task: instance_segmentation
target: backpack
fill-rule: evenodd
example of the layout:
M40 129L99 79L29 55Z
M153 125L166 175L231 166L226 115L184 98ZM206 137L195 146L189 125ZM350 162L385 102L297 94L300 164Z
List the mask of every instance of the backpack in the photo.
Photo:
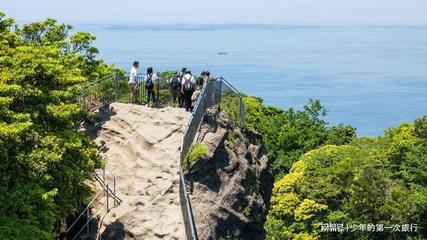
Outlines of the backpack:
M177 90L179 87L179 79L177 77L173 77L175 78L172 78L171 83L171 89L173 90Z
M185 79L184 86L184 91L192 91L193 89L193 84L191 80L191 78L187 79Z
M152 74L148 75L148 77L145 82L145 86L147 90L152 90L154 87L154 83L152 79L152 75L150 75Z

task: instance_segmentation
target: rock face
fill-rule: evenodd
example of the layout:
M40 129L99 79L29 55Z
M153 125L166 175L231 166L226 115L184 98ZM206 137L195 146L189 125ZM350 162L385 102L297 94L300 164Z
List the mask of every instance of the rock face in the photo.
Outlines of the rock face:
M110 211L102 221L102 239L184 239L184 225L181 210L179 196L179 152L181 145L183 128L188 120L189 114L182 109L168 107L159 109L136 105L115 103L98 116L102 118L98 127L91 131L87 130L87 134L92 135L95 141L101 148L101 154L106 162L106 167L117 177L117 194L123 201L120 205Z
M192 205L198 233L200 239L265 239L265 232L263 228L268 210L274 180L269 168L269 164L265 149L260 135L247 129L241 129L230 123L225 113L221 113L217 118L212 114L206 116L198 137L209 149L209 156L198 160L191 164L186 174L186 178L190 184Z

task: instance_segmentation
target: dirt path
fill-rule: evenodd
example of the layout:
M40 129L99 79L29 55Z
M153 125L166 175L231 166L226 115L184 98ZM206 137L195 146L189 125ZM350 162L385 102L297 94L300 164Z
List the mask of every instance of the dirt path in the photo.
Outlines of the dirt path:
M181 144L183 128L190 116L182 109L168 107L161 109L149 108L144 106L114 103L111 107L113 114L109 120L104 123L95 140L96 143L103 147L102 155L107 162L107 168L117 177L117 194L124 201L119 207L115 208L105 217L101 231L103 231L103 239L184 239L184 227L179 199L179 177L177 173L179 169L179 149Z

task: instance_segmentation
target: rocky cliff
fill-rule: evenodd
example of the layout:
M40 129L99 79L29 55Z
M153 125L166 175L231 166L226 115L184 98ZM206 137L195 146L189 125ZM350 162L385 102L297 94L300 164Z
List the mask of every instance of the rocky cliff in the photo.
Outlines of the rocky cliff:
M260 135L248 129L242 129L230 122L226 113L220 113L218 117L211 113L206 116L197 139L207 146L209 150L208 156L197 160L191 164L186 173L186 178L190 184L192 205L198 233L200 239L265 239L265 232L263 228L268 210L274 180L269 168L269 161Z
M114 103L108 109L102 109L98 115L98 123L96 128L85 127L86 134L93 136L94 140L101 148L100 154L106 162L106 166L117 179L116 190L118 196L124 201L119 205L114 207L102 219L100 231L102 231L102 240L131 239L167 239L176 240L185 238L184 229L179 197L179 151L182 138L182 130L188 120L189 114L182 109L168 107L158 109L137 105Z

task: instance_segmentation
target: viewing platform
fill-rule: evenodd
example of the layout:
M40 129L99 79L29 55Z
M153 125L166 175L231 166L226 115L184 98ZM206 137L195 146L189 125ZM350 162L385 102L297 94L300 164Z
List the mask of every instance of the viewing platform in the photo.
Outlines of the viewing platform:
M244 107L241 94L223 78L211 79L203 85L192 112L187 112L184 108L171 107L171 89L167 79L161 79L155 85L156 101L154 108L140 104L130 104L130 93L126 75L114 75L94 82L84 87L76 102L85 109L93 112L93 116L85 121L80 130L91 136L99 147L99 153L106 163L101 175L95 173L92 189L97 192L94 198L71 226L67 230L65 239L87 239L91 238L102 239L198 239L189 193L190 187L184 177L184 169L188 167L183 163L193 144L198 141L196 135L209 108L214 112L221 112L221 106L227 106L231 120L242 126L245 122ZM143 100L147 93L140 83L139 99Z

